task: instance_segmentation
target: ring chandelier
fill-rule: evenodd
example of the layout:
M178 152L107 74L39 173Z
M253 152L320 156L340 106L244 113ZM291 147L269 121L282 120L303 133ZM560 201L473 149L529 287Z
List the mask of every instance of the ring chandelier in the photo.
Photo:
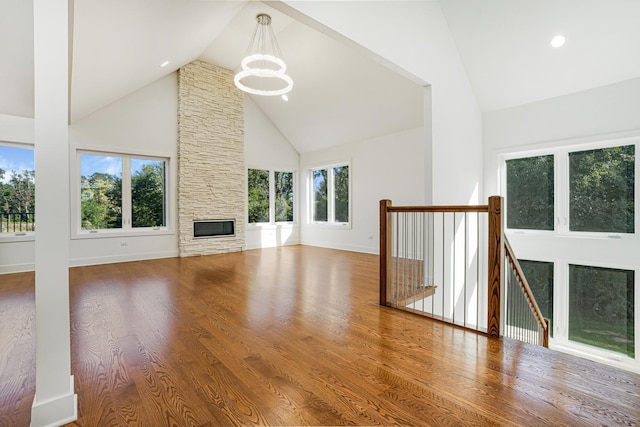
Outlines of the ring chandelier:
M271 16L261 13L256 16L257 25L250 42L245 56L241 62L241 70L234 76L234 83L239 89L254 95L271 96L283 95L291 91L294 82L286 73L287 66L282 58L281 52L271 26ZM268 85L263 87L259 82L264 82ZM254 85L250 84L247 80L251 81ZM277 86L274 89L274 82Z

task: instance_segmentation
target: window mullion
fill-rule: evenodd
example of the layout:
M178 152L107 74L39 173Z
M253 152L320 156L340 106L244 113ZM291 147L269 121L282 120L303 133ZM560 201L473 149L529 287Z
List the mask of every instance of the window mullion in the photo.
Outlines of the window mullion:
M123 155L122 160L122 228L128 230L132 229L132 207L131 184L131 159Z
M328 211L327 216L328 223L335 223L335 214L334 209L335 197L334 178L333 167L329 167L327 170L327 207Z
M560 150L555 153L557 170L556 175L555 193L556 205L556 219L557 227L556 232L562 234L568 233L569 229L569 204L570 191L569 188L569 158L567 150Z
M275 170L269 170L269 223L274 224L275 222Z

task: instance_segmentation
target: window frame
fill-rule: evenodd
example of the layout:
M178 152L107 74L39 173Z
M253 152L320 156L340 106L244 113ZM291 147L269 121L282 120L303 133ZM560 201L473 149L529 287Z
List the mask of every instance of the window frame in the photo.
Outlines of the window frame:
M640 130L602 136L595 136L496 150L499 194L506 196L506 160L554 154L554 195L555 223L554 230L505 229L505 233L514 246L523 248L517 254L519 258L535 261L550 262L554 264L554 278L553 305L554 327L553 335L550 339L550 348L636 372L640 367L640 326L640 265L633 261L633 252L640 242L640 151ZM634 233L571 231L569 223L570 194L569 153L601 149L635 144ZM594 267L635 271L634 296L635 358L607 349L569 340L569 288L570 264ZM623 258L618 257L620 250L631 255ZM603 249L617 247L615 251L600 253Z
M309 192L308 203L308 224L319 227L336 228L346 228L350 229L352 226L352 195L353 197L352 188L353 169L350 161L325 164L311 165L307 170L308 183L307 187ZM337 167L347 167L349 171L348 196L348 211L349 221L345 222L335 222L335 186L333 169ZM313 177L313 171L320 170L327 169L327 221L314 221L314 200Z
M248 169L259 170L263 170L268 171L269 191L268 195L269 199L269 222L249 222L248 213L248 181L245 187L247 192L246 198L247 202L246 223L248 228L267 228L275 226L294 226L298 224L298 216L297 212L298 202L298 175L295 169L288 167L281 168L277 167L263 167L251 165L247 165L246 170L245 179L248 179ZM293 174L293 221L275 221L275 201L276 197L275 190L275 174L276 172Z
M70 226L72 239L90 239L94 238L166 235L175 233L173 199L174 183L176 182L175 155L171 153L151 153L132 150L116 150L109 148L86 147L75 146L70 151L70 169L71 205ZM88 230L82 229L81 218L81 154L118 157L122 159L122 228ZM165 161L165 184L164 188L165 212L165 226L151 227L132 227L133 214L132 210L131 165L132 159Z
M36 231L27 231L23 232L0 233L0 243L11 242L20 242L35 241ZM32 151L34 156L34 172L35 170L35 144L26 142L20 142L0 140L0 146L23 149L27 149ZM11 172L10 170L5 172ZM34 195L34 201L35 199L35 193Z
M520 234L552 235L561 236L599 238L640 238L640 185L636 185L640 182L640 136L629 137L584 143L559 146L529 150L516 150L499 155L499 183L500 193L506 197L507 182L506 161L516 159L548 155L554 155L554 230L518 229L506 228L507 233ZM635 144L635 160L634 164L636 184L634 190L634 233L607 232L577 231L570 230L570 186L569 153L617 147ZM507 203L505 203L505 219L508 215Z

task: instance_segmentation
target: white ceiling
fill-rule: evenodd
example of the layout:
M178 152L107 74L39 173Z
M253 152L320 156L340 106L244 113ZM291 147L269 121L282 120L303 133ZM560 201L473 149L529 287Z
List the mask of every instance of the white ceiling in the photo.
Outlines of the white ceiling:
M501 109L585 90L633 78L640 77L640 1L636 0L440 0L441 5L482 111ZM566 36L566 45L557 49L550 47L550 41L557 33Z
M422 89L349 48L258 1L154 0L75 0L71 97L71 123L76 121L158 79L197 58L235 70L255 26L255 14L267 11L273 18L273 25L295 85L288 103L278 98L252 97L257 104L300 153L418 126L422 123ZM509 107L583 90L640 76L640 0L439 0L481 108L485 111ZM32 2L25 0L0 0L0 114L33 117L33 33ZM560 49L551 49L549 41L557 32L565 35L568 43ZM158 67L165 59L171 61L167 68Z

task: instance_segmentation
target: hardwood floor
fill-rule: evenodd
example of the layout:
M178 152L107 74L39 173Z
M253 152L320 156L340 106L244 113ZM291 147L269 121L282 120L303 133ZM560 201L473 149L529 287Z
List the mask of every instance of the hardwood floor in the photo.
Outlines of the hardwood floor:
M71 318L72 366L79 403L79 419L70 426L373 425L432 426L464 425L487 426L606 426L640 424L640 376L509 339L493 339L378 305L377 256L298 246L222 255L71 268ZM34 390L33 273L0 276L0 426L28 426Z

